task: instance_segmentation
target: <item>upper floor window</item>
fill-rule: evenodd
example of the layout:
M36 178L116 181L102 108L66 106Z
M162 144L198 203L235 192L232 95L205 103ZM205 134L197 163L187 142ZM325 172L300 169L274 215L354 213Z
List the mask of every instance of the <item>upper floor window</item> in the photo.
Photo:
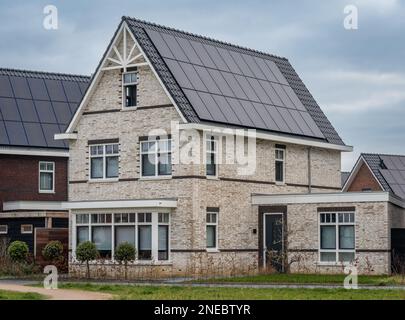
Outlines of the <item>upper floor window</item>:
M137 93L138 77L138 73L139 72L136 71L132 72L128 72L123 74L123 83L124 103L124 107L136 107L137 105Z
M206 139L206 175L209 176L216 177L218 174L217 156L218 152L218 142L215 136L207 136Z
M109 179L118 177L119 169L119 144L102 144L98 145L90 145L90 175L91 179Z
M148 177L169 176L172 174L171 155L172 157L171 143L171 139L161 139L159 140L153 140L141 141L141 177Z
M354 212L341 212L337 213L320 213L320 262L349 262L354 260L355 252L355 235Z
M217 247L217 242L218 222L218 217L217 219L218 212L213 212L207 211L206 218L206 245L207 249L216 249Z
M285 180L285 146L281 145L276 145L275 152L275 181L283 183Z
M39 192L42 193L53 193L54 191L55 168L55 163L53 162L46 162L40 161L39 164Z

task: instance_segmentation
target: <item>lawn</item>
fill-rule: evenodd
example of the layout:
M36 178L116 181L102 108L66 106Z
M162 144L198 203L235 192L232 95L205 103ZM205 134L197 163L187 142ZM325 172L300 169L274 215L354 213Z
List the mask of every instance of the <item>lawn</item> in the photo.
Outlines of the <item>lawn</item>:
M17 292L10 291L0 290L0 300L41 300L45 298L45 297L37 293L33 293Z
M346 290L342 288L330 289L294 289L244 288L230 288L208 287L174 286L148 286L126 285L106 285L67 283L59 287L66 289L77 289L109 293L114 295L115 299L126 300L223 300L227 299L232 300L240 299L245 300L405 300L405 290L368 290L364 289L354 290Z
M270 283L279 284L338 284L343 285L343 282L346 276L341 274L335 275L307 274L262 274L264 275L245 276L239 277L202 279L190 282L205 283L254 283L258 284L261 283L272 284ZM394 285L405 285L403 279L399 276L358 275L358 285L373 285L377 286Z

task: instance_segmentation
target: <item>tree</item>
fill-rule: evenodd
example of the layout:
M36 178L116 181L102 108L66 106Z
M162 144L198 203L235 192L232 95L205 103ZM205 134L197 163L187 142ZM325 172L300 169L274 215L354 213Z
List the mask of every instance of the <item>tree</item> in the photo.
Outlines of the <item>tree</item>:
M25 242L21 241L13 241L9 246L7 250L7 253L10 258L13 262L20 262L18 263L26 262L28 257L29 250L28 246Z
M98 256L99 254L95 244L89 241L86 241L79 244L76 249L76 257L81 263L85 262L86 264L86 276L89 280L90 274L89 261L95 260Z
M114 258L121 263L124 263L125 269L125 281L127 278L127 265L129 261L131 261L135 260L136 251L135 247L131 244L127 242L122 242L124 243L119 244L115 251L115 255Z
M42 254L45 259L53 262L61 258L61 257L63 253L63 246L61 242L59 241L50 241L44 248L42 251Z

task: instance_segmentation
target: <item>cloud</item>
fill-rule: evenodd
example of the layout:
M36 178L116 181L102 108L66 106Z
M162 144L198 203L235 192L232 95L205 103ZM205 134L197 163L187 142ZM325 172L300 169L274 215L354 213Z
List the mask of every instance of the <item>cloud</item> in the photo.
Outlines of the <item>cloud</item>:
M359 8L364 8L374 10L379 13L388 13L392 12L396 9L397 9L400 4L398 0L354 0L354 4L359 6Z

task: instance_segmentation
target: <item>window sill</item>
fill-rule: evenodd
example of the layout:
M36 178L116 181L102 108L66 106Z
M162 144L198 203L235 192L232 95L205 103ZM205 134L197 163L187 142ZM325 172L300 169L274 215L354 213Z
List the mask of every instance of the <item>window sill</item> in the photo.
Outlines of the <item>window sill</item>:
M287 184L284 182L277 181L276 180L275 185L281 186L285 186Z
M44 191L39 190L39 193L42 194L55 194L55 191L48 191L42 190Z
M133 111L137 110L138 106L133 106L129 107L125 107L121 108L121 110L122 112Z
M207 180L215 180L219 181L221 179L217 176L212 176L206 175Z
M141 177L140 176L139 181L151 181L164 180L168 180L172 179L172 178L171 174L170 176L155 176L145 177Z
M89 178L88 183L106 183L119 182L119 178L112 178L110 179L90 179Z
M221 251L219 249L215 248L207 248L206 251L208 253L218 253Z

